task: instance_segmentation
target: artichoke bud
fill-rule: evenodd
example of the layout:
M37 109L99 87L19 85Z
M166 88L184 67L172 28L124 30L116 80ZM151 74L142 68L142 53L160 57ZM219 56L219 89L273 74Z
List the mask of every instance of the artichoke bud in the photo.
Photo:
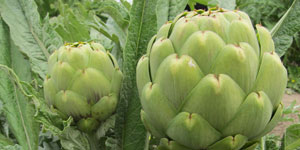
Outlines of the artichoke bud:
M234 21L235 20L239 20L241 17L239 14L233 11L224 11L226 12L222 12L223 16L230 22Z
M85 133L90 133L99 126L99 122L95 119L94 118L90 118L84 119L84 118L80 120L79 120L77 124L79 129L82 131L87 132Z
M152 131L151 132L155 137L160 138L164 137L167 135L162 135L160 134L164 132L159 132L152 124L151 126L151 122L153 122L146 113L142 110L140 116L141 114L141 119L145 127L148 131Z
M109 94L110 90L110 88L109 88L111 84L109 80L107 80L105 76L99 71L93 68L87 68L89 69L77 70L79 71L75 74L73 83L71 87L70 88L71 90L76 92L80 94L81 95L85 96L90 104L94 104L102 97Z
M153 44L152 49L150 54L150 58L151 74L152 78L155 78L155 75L158 68L162 61L168 56L173 53L174 53L174 49L172 43L169 39L160 38Z
M215 142L215 141L220 139L222 135L214 128L204 119L199 115L197 114L192 114L185 112L180 112L169 124L169 126L166 132L168 136L174 140L179 142L180 143L185 143L182 145L195 149L202 149L207 147ZM202 137L206 137L207 138L202 138Z
M210 74L205 76L191 92L184 105L183 106L182 111L200 114L203 118L209 122L212 126L218 130L222 130L235 115L238 111L240 106L243 102L243 98L245 97L245 93L228 75L222 74L218 75ZM215 110L208 113L206 113L210 110ZM236 94L227 94L230 92L234 93ZM217 105L220 107L215 107ZM221 115L224 117L219 117Z
M113 63L114 68L119 68L118 62L114 56L110 53L108 52L110 51L106 51L106 53L109 57Z
M250 94L246 98L244 102L240 107L240 109L235 117L231 121L223 130L223 135L234 135L239 133L243 135L248 137L250 139L258 135L264 129L271 118L272 112L272 105L268 97L264 92L260 91L261 92L254 92Z
M52 70L55 64L57 63L58 59L58 53L56 49L48 59L48 73L52 72Z
M198 14L196 11L189 11L191 12L187 12L185 15L185 17L190 18Z
M163 25L162 26L159 30L157 34L157 39L162 38L167 38L168 37L170 28L172 24L169 22L168 22Z
M261 61L261 66L259 71L257 77L253 90L257 90L257 91L261 90L265 92L269 97L273 105L273 108L276 108L280 102L282 97L284 93L284 89L286 88L288 78L287 77L287 72L282 63L278 55L274 52L270 52L270 53L266 52L263 57Z
M222 50L225 45L225 43L219 35L213 32L209 31L198 31L193 34L189 37L184 45L181 50L181 54L183 54L191 56L197 63L203 72L203 73L207 74L215 60L216 57L220 50ZM214 41L213 43L208 41Z
M123 79L123 75L119 68L116 68L114 72L113 77L111 83L111 87L110 91L115 93L119 93L121 87L119 85L122 83Z
M223 17L223 16L214 14L215 15L209 16L203 16L199 15L195 16L195 21L199 27L200 30L203 31L212 31L216 33L220 36L226 41L226 32L225 34L226 29L229 25L229 23L228 21L224 19L224 16L223 19L218 19Z
M240 11L236 11L236 12L239 16L241 18L246 21L247 21L248 24L252 25L252 23L249 16L244 12Z
M263 54L266 52L271 52L275 50L274 41L273 43L272 37L269 31L264 27L260 25L256 25L257 30L257 34L258 38L261 48L260 54L260 58L262 58Z
M259 143L255 142L249 142L245 144L242 148L244 150L255 150L257 147Z
M142 57L141 57L137 65L136 73L137 75L137 85L139 92L140 97L142 92L144 86L149 82L151 81L150 76L149 67L148 69L149 65L149 58L145 55Z
M157 149L160 150L190 150L192 149L183 146L174 141L170 141L166 138L162 138L160 141L160 144Z
M195 22L191 21L191 19L189 18L182 18L178 20L178 21L175 25L173 29L173 31L170 36L170 40L174 41L173 42L173 45L176 52L180 49L185 42L188 37L194 32L198 30L199 28Z
M182 13L177 15L173 20L172 22L175 22L176 22L180 19L184 17L187 17L185 16L189 13L185 11L185 12ZM172 25L172 26L175 24L172 23ZM171 28L172 28L173 27L171 27Z
M157 35L154 35L149 42L147 46L147 51L146 55L149 56L152 46L156 39Z
M78 48L69 48L68 50L63 53L60 59L64 62L68 62L74 69L82 69L86 68L88 63L89 53L85 52L82 51L85 51Z
M59 89L66 90L71 83L72 76L73 76L75 72L74 68L67 63L66 62L58 61L53 68L53 70L51 74L50 75L54 82L58 90Z
M47 104L51 106L52 104L53 106L54 102L52 98L53 96L54 98L57 91L57 89L54 83L51 78L47 77L46 78L43 85L44 89L44 93L45 99Z
M273 113L272 116L273 116L271 120L267 125L262 132L260 132L257 136L252 139L254 140L258 139L257 140L269 132L273 130L272 129L276 126L278 121L282 119L281 118L283 113L283 105L280 103Z
M258 57L259 55L259 47L257 38L254 30L251 24L248 24L246 21L242 20L235 20L231 22L231 23L228 30L228 42L232 44L238 44L241 42L245 42L251 45Z
M221 51L216 59L211 71L217 74L226 74L228 75L237 82L240 86L246 93L250 92L250 91L253 86L258 70L258 65L259 61L258 58L253 49L248 43L240 43L240 46L230 45L225 46L222 52Z
M92 106L91 110L92 116L96 118L100 121L102 121L106 119L110 116L111 116L114 111L115 111L117 104L118 98L116 94L110 94L110 95L102 97L97 103Z
M48 67L49 77L46 78L44 82L44 93L46 101L52 107L59 113L66 117L72 116L77 124L79 129L85 132L91 132L99 126L100 122L111 116L115 112L122 80L122 74L118 67L117 62L113 56L107 52L101 44L95 43L75 42L77 43L67 43L52 54L49 58Z
M96 69L100 72L102 72L108 80L111 80L114 73L114 66L112 62L112 61L107 53L103 51L99 50L96 50L92 51L89 59L89 63L88 66L92 68ZM99 61L100 60L102 61Z
M138 63L136 73L137 85L142 106L141 117L146 129L156 137L162 140L157 150L190 150L194 149L217 150L237 150L242 149L253 150L257 144L257 139L263 136L272 130L280 119L282 114L282 106L280 102L285 90L287 82L287 72L278 56L274 51L274 43L268 30L260 25L256 25L257 33L255 30L248 15L238 10L232 11L219 8L213 8L206 12L201 10L183 13L175 17L171 25L167 24L163 25L156 35L150 40L147 49L147 54L142 57Z
M92 49L97 51L98 50L105 51L105 49L101 44L93 42L90 43L92 44L90 44Z
M68 90L63 90L59 92L58 92L55 97L55 101L54 106L59 110L64 113L68 115L72 115L75 119L79 118L82 116L86 116L90 114L90 106L88 103L86 98L72 91Z
M149 116L149 120L153 120L152 123L148 121L153 127L161 133L167 129L168 124L175 115L176 110L175 108L164 95L162 92L162 88L157 84L152 84L150 81L149 84L148 82L143 90L143 91L141 99L141 103L144 108L144 111L147 116ZM162 107L157 107L156 104L158 104ZM163 114L161 115L158 114ZM156 117L153 116L158 116Z
M230 150L241 149L246 143L248 139L247 137L239 134L238 134L234 136L230 136L226 137L225 138L210 146L209 145L209 150L219 150L223 149Z
M202 72L195 61L189 56L185 55L179 56L175 54L172 54L165 59L160 66L156 74L155 79L153 79L154 83L159 83L160 86L163 91L164 95L166 95L168 99L172 100L173 105L177 108L179 108L182 104L185 98L188 94L195 86L200 80L203 76ZM190 74L187 77L186 74Z

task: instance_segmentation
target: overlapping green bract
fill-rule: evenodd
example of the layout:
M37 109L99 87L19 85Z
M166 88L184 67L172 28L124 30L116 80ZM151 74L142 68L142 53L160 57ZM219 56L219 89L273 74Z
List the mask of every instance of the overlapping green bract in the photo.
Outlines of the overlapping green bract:
M146 128L156 137L161 139L158 150L198 150L202 149L221 150L254 149L259 138L272 130L281 117L282 109L281 99L284 93L287 81L287 73L278 56L275 52L273 40L268 30L260 25L256 25L256 32L252 25L248 15L240 11L230 11L219 9L214 10L186 12L176 17L173 23L166 23L150 41L146 55L141 58L137 66L137 82L142 106L141 117Z
M115 59L110 53L105 51L104 47L100 44L96 43L86 43L78 42L71 44L66 44L56 51L49 57L48 64L48 75L44 82L44 93L46 101L49 105L54 107L60 113L65 116L72 116L78 124L79 129L88 132L92 131L97 128L100 122L112 115L116 108L122 79L122 74Z

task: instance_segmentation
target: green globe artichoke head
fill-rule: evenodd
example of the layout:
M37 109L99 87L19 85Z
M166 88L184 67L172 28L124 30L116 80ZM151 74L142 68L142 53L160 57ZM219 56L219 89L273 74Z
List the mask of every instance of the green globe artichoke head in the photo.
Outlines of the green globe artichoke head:
M96 43L90 43L76 42L78 43L67 44L61 47L50 56L48 62L48 75L44 82L44 93L46 102L58 110L62 114L66 116L72 116L77 123L79 128L80 129L87 132L94 130L98 126L100 122L112 115L116 108L120 88L122 80L122 74L114 57L110 53L105 51L104 47L100 44Z
M202 149L217 150L235 150L248 148L248 150L255 148L257 139L270 132L281 118L282 108L281 100L284 93L287 81L287 73L279 57L275 52L273 40L268 30L260 25L256 25L256 32L246 12L217 9L205 12L201 10L183 13L176 17L173 22L164 24L149 43L147 53L139 61L137 67L137 84L142 106L141 117L146 128L156 137L161 139L160 150L198 150Z

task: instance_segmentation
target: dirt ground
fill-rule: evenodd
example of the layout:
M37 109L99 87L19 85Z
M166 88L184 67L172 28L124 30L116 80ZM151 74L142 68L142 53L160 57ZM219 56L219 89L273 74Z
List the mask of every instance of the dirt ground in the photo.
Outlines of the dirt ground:
M278 124L273 130L271 133L272 135L272 133L279 136L282 136L285 131L285 130L288 126L297 122L299 123L299 120L297 116L298 115L292 114L288 116L294 118L295 121L293 122L282 122L278 123ZM290 105L295 99L296 101L296 105L300 105L300 94L298 93L294 93L292 94L285 94L282 101L283 101L284 107L286 107ZM300 112L300 109L299 110Z

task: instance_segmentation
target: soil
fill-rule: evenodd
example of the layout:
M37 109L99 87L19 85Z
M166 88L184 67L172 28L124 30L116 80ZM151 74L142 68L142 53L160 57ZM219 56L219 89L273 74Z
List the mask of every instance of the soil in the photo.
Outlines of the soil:
M294 122L282 122L278 123L278 125L272 130L271 134L276 134L274 135L282 136L284 134L285 130L288 126L292 124L299 123L299 119L297 115L295 114L289 114L288 116L292 118L294 118ZM285 94L282 101L283 101L284 107L288 107L295 99L296 101L296 105L300 105L300 94L298 93L295 93L291 94ZM298 110L300 111L300 107Z

